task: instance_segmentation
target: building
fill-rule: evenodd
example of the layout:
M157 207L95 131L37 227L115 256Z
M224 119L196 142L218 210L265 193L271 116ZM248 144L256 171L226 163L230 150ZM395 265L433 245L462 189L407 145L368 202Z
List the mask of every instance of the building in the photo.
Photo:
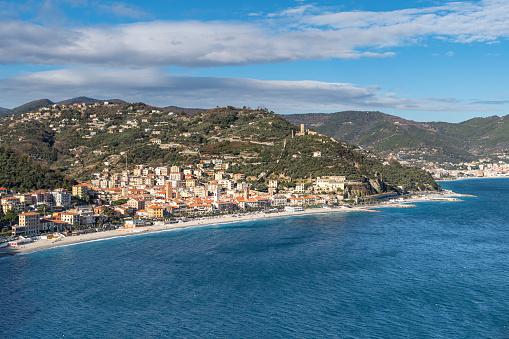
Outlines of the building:
M233 180L236 181L240 181L245 179L245 174L239 173L233 175Z
M63 213L59 216L61 216L61 220L65 222L70 225L80 225L80 216L78 213L68 212L67 213Z
M290 212L301 212L305 210L301 207L295 206L286 206L285 209L285 211Z
M55 224L54 220L48 219L43 219L40 219L40 230L44 231L42 232L46 232L53 231L55 228Z
M287 204L287 200L288 200L286 196L280 195L276 195L271 198L272 202L271 203L272 206L283 206Z
M77 184L79 185L74 185L72 188L72 195L84 200L87 198L88 198L89 189L89 185L85 184Z
M151 218L162 218L163 216L163 208L159 206L155 205L152 205L147 208L148 217Z
M143 210L145 207L145 200L142 198L130 198L127 203L129 207L130 207L137 211L138 210Z
M6 214L10 211L8 210L12 210L15 212L14 213L18 214L25 211L25 207L24 204L21 204L20 199L15 197L9 197L1 199L1 202L3 213Z
M53 195L54 201L56 206L62 206L66 207L71 205L71 194L66 190L62 188L58 189L57 189L50 193Z
M14 236L21 235L33 235L39 233L40 223L40 214L33 212L29 212L27 213L23 213L19 215L19 225L14 227L12 233Z
M166 182L165 185L165 197L167 200L171 200L173 197L173 192L172 183L170 182Z
M305 191L305 185L304 183L301 183L297 184L295 188L295 192L302 193Z

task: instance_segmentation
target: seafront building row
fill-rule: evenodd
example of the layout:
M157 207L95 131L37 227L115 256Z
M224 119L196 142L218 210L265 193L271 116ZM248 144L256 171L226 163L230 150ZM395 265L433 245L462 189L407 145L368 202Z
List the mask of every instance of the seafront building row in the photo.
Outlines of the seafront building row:
M51 191L40 190L22 194L10 192L6 189L0 188L1 206L4 214L11 212L19 214L19 223L12 227L13 235L29 235L54 231L63 231L96 226L114 219L123 219L127 218L156 220L166 218L184 217L216 213L233 213L240 210L251 210L290 206L301 207L305 206L338 204L345 199L345 186L360 184L342 177L317 178L313 183L297 183L295 187L283 188L277 180L268 180L268 192L251 191L246 175L225 172L230 166L220 161L209 164L211 169L203 169L203 164L198 164L197 169L183 168L176 166L152 168L145 165L136 165L133 171L124 171L120 173L103 172L94 174L93 180L73 186L72 193L62 188Z

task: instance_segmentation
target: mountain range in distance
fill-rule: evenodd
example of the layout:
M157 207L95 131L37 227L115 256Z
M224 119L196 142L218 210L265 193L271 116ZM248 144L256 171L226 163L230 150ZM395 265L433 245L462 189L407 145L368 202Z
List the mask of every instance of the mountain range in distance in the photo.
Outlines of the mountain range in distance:
M286 114L281 116L295 125L305 124L306 127L331 137L368 149L385 156L398 152L403 154L402 158L431 160L442 162L458 162L475 160L485 156L491 157L501 152L507 152L509 148L509 115L501 117L495 116L484 118L475 118L459 123L433 122L418 122L375 111L346 111L333 113Z

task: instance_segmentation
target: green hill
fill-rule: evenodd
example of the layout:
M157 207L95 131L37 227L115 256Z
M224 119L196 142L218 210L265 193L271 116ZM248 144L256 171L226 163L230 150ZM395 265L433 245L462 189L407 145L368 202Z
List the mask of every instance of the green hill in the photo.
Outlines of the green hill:
M88 103L111 102L124 102L124 101L117 99L102 100L96 99L91 98L83 96L79 96L81 97L77 97L57 102L56 104L60 105L79 104L85 103L90 104Z
M292 136L292 132L299 128L265 108L256 110L227 107L211 109L189 115L184 112L176 114L171 111L138 103L115 103L110 105L92 104L84 108L72 107L53 107L14 119L0 119L0 132L4 143L20 153L27 154L50 167L80 179L89 179L92 173L105 170L116 171L123 170L127 164L131 168L136 164L147 164L152 166L171 165L194 165L208 159L219 158L231 164L229 172L244 173L263 186L264 179L275 178L286 181L314 179L318 176L340 175L366 182L366 194L370 192L369 180L373 180L381 173L393 187L404 185L410 188L425 185L438 187L430 175L421 170L405 167L384 166L377 157L327 137L318 135ZM322 151L322 157L313 157L314 151ZM397 173L406 173L403 177Z
M29 191L39 189L70 188L76 181L66 178L61 174L38 164L25 155L20 155L5 147L0 147L0 176L0 186L10 189L14 189L22 191Z
M473 160L482 155L491 155L501 150L509 148L509 116L504 117L476 118L459 124L434 122L427 123L417 122L378 112L345 111L329 114L318 113L314 114L296 114L282 115L285 119L295 124L304 123L308 127L318 132L374 151L383 155L387 155L392 152L404 151L410 157L417 155L428 160L457 162Z
M40 108L52 105L54 103L53 102L47 99L39 99L41 100L36 100L6 111L4 111L0 113L0 117L17 115L29 112L34 111Z

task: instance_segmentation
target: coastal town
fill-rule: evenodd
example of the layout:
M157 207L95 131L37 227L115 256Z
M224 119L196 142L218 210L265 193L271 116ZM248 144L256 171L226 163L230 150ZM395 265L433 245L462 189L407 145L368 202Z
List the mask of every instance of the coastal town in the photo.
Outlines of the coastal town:
M279 140L272 136L279 132L273 127L280 123L277 117L263 109L252 111L248 109L236 111L231 106L212 114L222 114L203 134L208 134L209 144L200 147L195 144L199 133L178 126L193 124L202 127L211 116L197 115L192 120L188 115L154 109L143 104L125 104L103 102L88 104L50 105L19 116L4 118L1 123L10 131L2 139L22 145L34 145L21 137L17 137L16 131L43 121L55 136L66 133L76 138L81 146L71 148L61 164L70 169L85 169L90 172L79 172L89 177L70 187L47 190L37 189L31 192L0 188L4 246L8 243L15 247L24 245L36 239L52 240L111 230L133 231L147 226L180 224L205 218L246 215L254 213L295 213L310 209L348 208L391 201L395 204L413 195L401 184L388 191L384 188L386 184L381 175L376 174L374 179L354 178L343 175L315 175L290 177L282 173L267 175L276 168L287 146L287 138L280 142L281 152L275 146ZM466 163L443 164L426 161L418 153L396 152L384 158L358 147L353 153L387 166L395 163L424 169L436 179L458 179L472 177L496 177L509 175L508 155L502 152L496 160L485 158ZM326 167L344 167L334 152L347 147L341 142L307 129L303 123L297 131L287 126L288 137L294 144L293 153L287 154L290 161L301 161L306 157L305 166L312 162L325 161ZM154 166L147 164L130 165L130 150L114 152L108 144L89 149L83 144L98 138L119 138L130 130L135 131L149 151L155 149L175 155L175 159L188 159L168 166ZM239 168L250 169L263 166L268 158L275 163L262 172L240 173ZM428 189L428 184L420 184L414 192L423 195ZM228 145L228 152L217 152L217 145ZM231 145L241 145L244 150L234 150ZM305 152L301 145L311 145L316 144ZM40 153L29 157L40 159L45 155ZM236 123L220 121L236 118ZM271 153L265 153L263 147L268 148ZM92 165L88 166L85 156Z
M509 176L509 152L499 152L494 154L492 158L484 157L480 158L474 161L454 163L450 162L441 162L424 160L422 152L415 152L402 151L398 152L389 153L388 160L398 161L401 165L417 166L431 173L436 180L450 180L466 178L498 177Z
M86 234L115 230L125 232L149 231L149 226L166 228L170 225L181 227L200 224L200 220L231 221L236 217L249 216L261 213L265 216L288 215L306 211L328 212L340 209L351 209L354 205L368 207L374 203L390 202L397 207L414 207L400 204L412 195L403 195L393 192L349 199L347 188L361 183L342 177L319 177L312 183L300 183L292 187L281 187L277 180L269 180L267 192L252 191L244 174L228 172L229 164L219 159L206 159L196 164L195 168L174 166L153 168L146 165L136 165L132 171L126 170L119 173L102 172L94 174L92 180L72 186L72 191L61 188L50 191L39 190L27 193L16 193L0 187L1 207L5 216L11 215L17 217L18 222L12 225L12 234L8 243L12 248L19 248L35 240L55 242L67 237L79 237Z
M120 173L103 172L94 174L93 180L72 186L72 193L62 188L51 191L40 190L27 193L12 192L4 188L0 188L1 204L4 215L14 214L18 216L20 222L12 226L12 236L29 236L49 232L62 232L68 235L78 234L114 223L118 226L120 222L126 227L134 227L156 221L173 221L193 217L263 210L276 211L283 208L289 211L300 211L303 207L318 206L335 206L354 202L354 200L345 200L345 190L347 186L359 184L344 177L317 178L313 184L300 183L293 187L280 188L277 180L270 180L268 184L268 192L251 191L244 174L227 172L229 165L216 158L215 160L204 160L194 168L182 168L178 166L153 168L145 165L136 165L133 171L126 170ZM369 197L371 199L385 199L398 195L393 192Z

